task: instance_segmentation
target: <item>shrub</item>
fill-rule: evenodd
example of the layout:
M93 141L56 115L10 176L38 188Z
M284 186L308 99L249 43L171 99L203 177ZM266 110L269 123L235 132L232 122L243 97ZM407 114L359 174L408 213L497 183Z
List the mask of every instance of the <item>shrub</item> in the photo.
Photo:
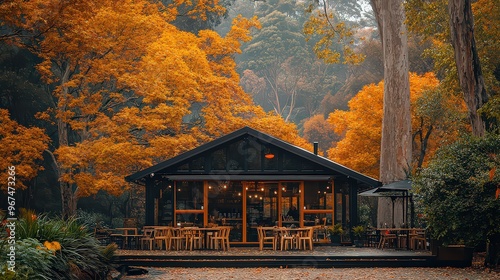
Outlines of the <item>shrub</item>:
M414 183L416 194L416 202L421 204L425 215L432 238L444 244L463 244L474 247L488 243L495 245L500 242L500 201L497 196L496 192L500 182L500 135L491 135L484 138L465 137L451 145L441 148L427 168L421 170L415 178ZM490 248L490 253L497 254L498 247Z
M59 218L52 219L45 215L36 216L33 211L21 211L19 220L16 223L16 237L17 243L28 242L25 247L35 251L39 254L46 254L42 252L48 252L52 257L40 258L41 261L32 267L33 271L28 270L26 274L30 279L106 279L111 268L110 262L117 245L100 246L99 243L85 227L76 219L63 220ZM29 249L16 251L16 260L28 260L35 255ZM48 265L50 269L46 270L44 265ZM5 248L2 248L2 255L6 255L4 253ZM33 264L30 260L28 263ZM34 243L36 240L36 247Z

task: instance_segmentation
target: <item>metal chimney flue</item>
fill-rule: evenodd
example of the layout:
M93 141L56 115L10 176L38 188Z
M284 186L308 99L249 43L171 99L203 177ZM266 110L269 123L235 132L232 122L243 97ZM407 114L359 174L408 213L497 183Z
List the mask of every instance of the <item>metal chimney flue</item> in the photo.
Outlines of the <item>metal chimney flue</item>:
M318 144L319 146L318 142L313 142L314 152L315 155L318 155Z

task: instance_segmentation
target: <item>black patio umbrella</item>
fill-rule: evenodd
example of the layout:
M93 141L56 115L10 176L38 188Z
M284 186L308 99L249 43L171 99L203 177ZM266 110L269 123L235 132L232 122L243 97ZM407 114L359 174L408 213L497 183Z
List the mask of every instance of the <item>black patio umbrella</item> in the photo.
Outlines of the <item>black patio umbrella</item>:
M403 198L403 220L405 215L404 199L412 198L408 194L409 190L411 190L411 180L401 180L403 181L398 181L391 183L372 189L357 194L361 196L384 197L390 197L392 202L392 223L394 226L394 206L396 198ZM413 207L412 209L412 227L413 225ZM413 203L412 199L410 203Z

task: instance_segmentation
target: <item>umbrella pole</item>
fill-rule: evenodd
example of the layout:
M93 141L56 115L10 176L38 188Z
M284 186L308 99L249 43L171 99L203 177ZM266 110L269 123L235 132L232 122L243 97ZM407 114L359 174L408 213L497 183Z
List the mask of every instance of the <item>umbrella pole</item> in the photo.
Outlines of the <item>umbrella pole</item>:
M392 203L392 227L395 228L394 219L394 211L395 197L391 197Z

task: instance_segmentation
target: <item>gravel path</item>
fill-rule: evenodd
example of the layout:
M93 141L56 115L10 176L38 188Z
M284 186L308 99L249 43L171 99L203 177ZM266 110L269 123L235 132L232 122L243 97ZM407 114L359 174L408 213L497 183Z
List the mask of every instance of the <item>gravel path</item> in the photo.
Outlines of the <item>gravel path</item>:
M284 269L274 268L168 268L145 268L150 272L146 275L138 276L127 276L120 279L163 280L171 279L176 280L212 280L241 279L264 280L273 279L294 280L313 279L317 280L328 279L346 279L350 280L361 279L379 279L383 280L392 279L422 280L427 279L445 279L468 280L482 279L489 280L496 280L500 279L500 272L496 271L489 271L484 269L464 268L332 268L326 269L304 268L286 268Z

